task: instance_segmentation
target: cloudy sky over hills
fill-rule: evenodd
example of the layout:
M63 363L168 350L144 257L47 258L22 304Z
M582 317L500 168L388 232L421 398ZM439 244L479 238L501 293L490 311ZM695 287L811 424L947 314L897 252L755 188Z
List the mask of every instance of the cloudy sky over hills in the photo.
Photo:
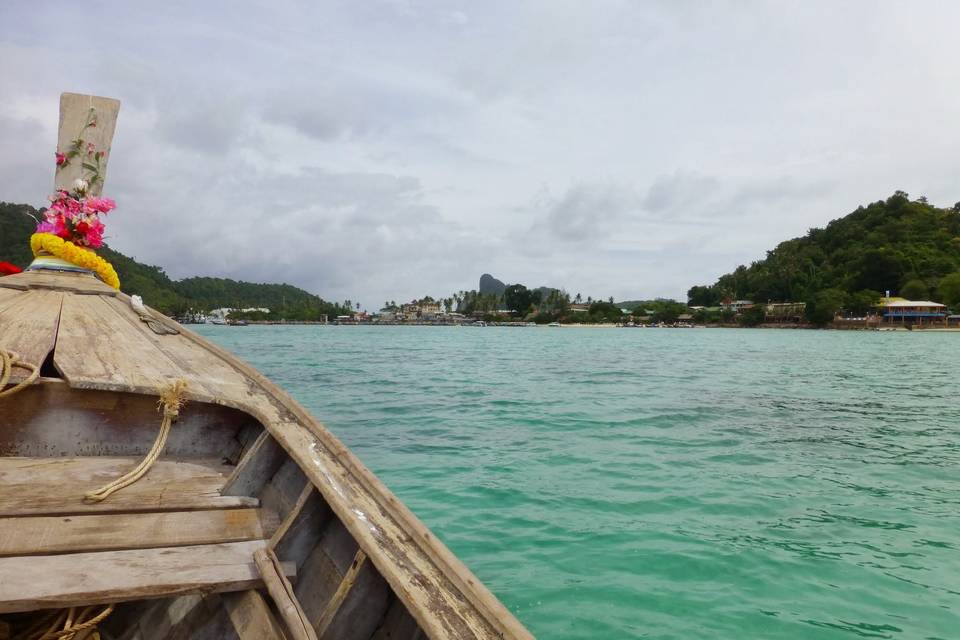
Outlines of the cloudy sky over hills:
M332 299L353 298L374 309L384 301L472 288L484 270L508 282L558 286L602 298L682 297L690 285L708 282L786 239L901 189L946 207L960 200L960 38L960 4L952 2L337 2L37 2L0 4L0 200L42 205L52 183L59 92L70 91L110 96L123 100L106 189L120 204L107 223L110 244L177 277L198 274L294 283Z

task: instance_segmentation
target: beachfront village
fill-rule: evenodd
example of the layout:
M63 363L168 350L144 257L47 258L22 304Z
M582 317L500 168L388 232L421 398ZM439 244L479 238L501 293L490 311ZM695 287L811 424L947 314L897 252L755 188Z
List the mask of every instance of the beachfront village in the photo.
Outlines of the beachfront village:
M925 300L912 300L887 295L873 302L836 309L813 309L805 302L761 302L725 299L715 306L688 305L667 299L615 303L612 298L598 300L578 294L572 297L561 290L530 290L520 285L510 285L501 293L459 292L449 297L437 299L429 296L403 303L388 301L374 313L343 303L351 312L310 322L271 318L269 309L216 309L207 314L194 315L180 319L186 322L210 322L214 324L299 324L382 325L553 326L600 326L645 328L750 327L793 328L825 327L847 329L913 329L952 328L960 326L960 314L953 314L941 303Z

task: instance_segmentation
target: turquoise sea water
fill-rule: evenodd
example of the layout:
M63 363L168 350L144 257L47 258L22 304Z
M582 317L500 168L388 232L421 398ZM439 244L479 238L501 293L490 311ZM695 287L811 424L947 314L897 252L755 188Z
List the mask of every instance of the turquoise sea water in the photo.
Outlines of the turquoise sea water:
M373 327L204 327L199 331L248 360L288 390L340 436L539 638L960 638L960 410L957 369L960 358L960 334L732 330Z

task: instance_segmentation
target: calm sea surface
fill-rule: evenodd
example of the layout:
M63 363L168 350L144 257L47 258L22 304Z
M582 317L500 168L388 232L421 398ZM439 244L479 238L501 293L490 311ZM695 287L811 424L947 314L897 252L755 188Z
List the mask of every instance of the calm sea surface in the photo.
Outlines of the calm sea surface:
M291 392L345 442L540 638L960 638L960 334L732 330L373 327L203 327L200 332L245 358Z

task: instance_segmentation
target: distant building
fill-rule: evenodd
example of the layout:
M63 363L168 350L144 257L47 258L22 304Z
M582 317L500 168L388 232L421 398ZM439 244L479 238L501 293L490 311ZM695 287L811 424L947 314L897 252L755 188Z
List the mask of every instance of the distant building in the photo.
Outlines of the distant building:
M721 307L724 309L730 309L736 313L740 313L745 310L753 307L754 303L749 300L726 300L721 303Z
M915 301L899 299L884 299L880 306L884 322L907 325L941 324L946 323L948 313L945 305L930 301Z
M769 303L764 306L765 316L765 320L769 322L801 322L805 315L806 302L777 302L775 303Z
M573 303L569 305L569 311L578 313L589 312L589 305L577 303Z
M440 313L440 306L439 302L433 301L420 301L418 309L421 318L429 319L432 318Z

